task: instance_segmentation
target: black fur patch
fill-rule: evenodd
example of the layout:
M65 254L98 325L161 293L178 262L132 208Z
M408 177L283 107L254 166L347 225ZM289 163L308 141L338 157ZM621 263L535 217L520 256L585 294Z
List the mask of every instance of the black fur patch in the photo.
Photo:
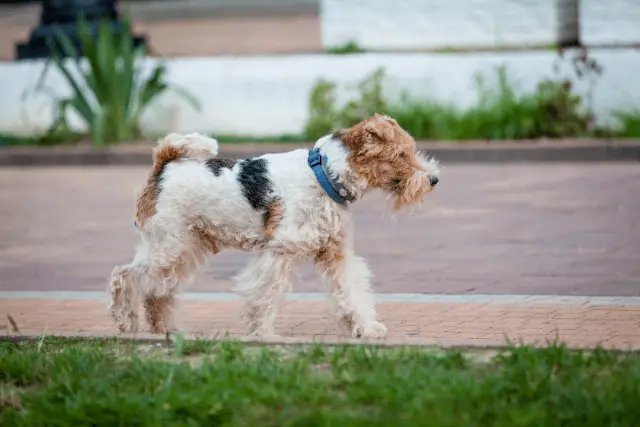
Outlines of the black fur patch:
M248 159L240 162L240 170L237 178L242 188L243 194L254 210L264 210L271 201L272 185L267 175L268 171L267 162L265 159Z
M342 137L346 134L346 130L343 129L335 131L332 135L332 138L335 139L342 140Z
M237 163L234 159L216 158L211 158L206 161L206 166L216 177L221 175L223 168L230 169Z
M156 182L156 195L159 195L161 191L162 184L164 179L163 175L165 171L166 167L168 163L165 163L161 165L161 166L153 177L153 178Z

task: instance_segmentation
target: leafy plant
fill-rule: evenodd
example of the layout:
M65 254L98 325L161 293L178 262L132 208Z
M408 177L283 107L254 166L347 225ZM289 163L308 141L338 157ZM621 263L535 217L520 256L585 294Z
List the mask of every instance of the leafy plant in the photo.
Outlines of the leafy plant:
M617 132L616 131L616 136L627 138L640 138L640 109L637 109L629 111L618 111L614 113L614 118L618 120L620 126Z
M357 99L349 101L346 105L339 109L336 106L335 84L325 80L319 80L312 90L309 104L310 116L305 129L305 134L308 138L316 139L338 128L351 126L363 118L374 113L386 110L387 104L382 92L382 81L384 77L384 70L380 68L357 85L357 90L359 95Z
M323 125L307 129L307 136L312 140L337 128L350 126L363 118L376 112L388 114L395 118L416 138L452 140L487 139L492 140L549 137L554 138L589 134L590 116L583 106L581 98L572 92L571 82L567 81L544 80L538 84L536 90L530 93L519 94L514 85L509 79L505 67L497 67L495 84L490 84L482 74L476 76L477 104L464 110L450 104L428 99L416 99L406 93L402 95L399 102L390 102L383 96L382 87L385 70L377 69L358 85L358 96L339 109L335 105L335 85L327 81L313 89L323 92L323 108L318 108L318 98L312 96L310 122Z
M358 84L357 89L359 94L359 98L351 101L346 104L341 111L340 118L340 127L349 127L366 117L378 112L382 112L387 110L387 102L383 94L382 85L384 78L384 69L378 68L373 73Z
M312 89L309 102L309 119L305 127L305 136L316 139L330 132L336 126L339 116L335 106L336 102L335 92L336 84L325 80L319 80Z
M166 80L166 66L162 63L154 65L148 74L144 72L141 59L144 55L144 46L134 47L128 19L124 19L121 32L115 33L107 23L102 22L97 25L90 25L81 18L78 22L78 31L83 58L70 38L61 32L47 41L52 53L39 80L41 85L50 66L54 66L62 75L72 90L71 97L55 100L55 119L47 134L69 133L68 114L73 111L82 119L90 130L93 143L97 145L113 142L132 140L141 137L140 118L144 112L157 97L171 88L196 109L200 108L198 102L184 90L174 86L170 87Z
M360 46L354 41L350 41L345 44L331 47L326 49L326 53L331 54L350 54L363 53L367 51Z

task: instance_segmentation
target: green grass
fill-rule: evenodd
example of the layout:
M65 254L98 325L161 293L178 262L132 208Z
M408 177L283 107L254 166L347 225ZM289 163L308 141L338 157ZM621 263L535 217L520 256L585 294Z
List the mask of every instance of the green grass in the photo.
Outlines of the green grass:
M294 135L283 135L259 137L253 136L218 135L211 135L215 138L222 144L252 143L288 143L309 142L303 135Z
M88 140L88 136L83 134L68 132L61 132L44 135L30 136L23 136L4 133L0 132L0 147L25 146L49 146L56 145L73 144L84 140Z
M385 349L367 346L250 347L236 342L178 341L173 348L115 340L80 341L49 339L37 343L19 344L5 342L0 344L0 425L13 426L311 426L502 426L506 427L527 426L634 426L640 423L640 356L632 353L615 353L599 350L590 353L570 351L558 344L541 349L527 347L510 348L487 361L456 351L410 348Z
M86 134L70 133L63 135L23 136L16 135L0 132L0 147L29 146L71 145L78 143L90 143L90 136ZM240 144L285 143L290 143L309 142L303 135L287 135L260 137L250 136L219 135L213 136L222 144ZM152 137L141 138L141 141L155 141L159 137Z
M363 53L367 51L352 40L342 45L334 46L326 49L326 53L331 54L336 54L338 55Z

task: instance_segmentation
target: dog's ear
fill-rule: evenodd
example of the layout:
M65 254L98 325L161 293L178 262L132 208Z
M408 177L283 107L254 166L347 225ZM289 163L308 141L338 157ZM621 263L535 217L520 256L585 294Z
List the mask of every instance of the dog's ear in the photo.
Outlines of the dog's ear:
M372 135L383 142L389 142L393 141L394 135L394 124L390 118L386 116L383 116L378 114L374 114L368 121L365 126L365 130Z

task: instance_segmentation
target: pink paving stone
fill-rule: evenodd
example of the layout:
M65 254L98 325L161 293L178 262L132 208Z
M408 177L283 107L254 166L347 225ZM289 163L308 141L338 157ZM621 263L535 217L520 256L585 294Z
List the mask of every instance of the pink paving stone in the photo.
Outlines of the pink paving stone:
M564 306L558 306L554 311L557 317L549 317L545 311L534 305L479 304L469 303L446 304L447 310L443 312L441 303L384 303L378 305L381 318L389 329L388 337L380 342L402 342L420 344L456 343L463 346L502 345L507 337L512 341L539 344L558 338L572 347L590 348L600 344L607 348L640 349L640 308L608 306L595 309L589 306L567 307L572 316L564 320L561 316ZM2 299L0 303L0 334L6 336L52 334L72 335L83 334L102 336L116 335L116 329L108 317L105 304L97 301L30 299ZM245 329L238 317L242 302L238 301L185 301L180 304L178 315L179 322L189 335L208 337L230 335L241 339L245 334ZM344 340L350 338L333 321L326 304L321 302L297 302L289 301L284 304L277 323L277 332L284 338L304 341L319 340ZM517 320L504 316L515 308L524 315ZM16 332L8 319L10 315L20 330ZM586 320L590 321L587 328L575 326ZM467 316L471 310L477 317ZM599 314L599 320L594 319L593 314Z

